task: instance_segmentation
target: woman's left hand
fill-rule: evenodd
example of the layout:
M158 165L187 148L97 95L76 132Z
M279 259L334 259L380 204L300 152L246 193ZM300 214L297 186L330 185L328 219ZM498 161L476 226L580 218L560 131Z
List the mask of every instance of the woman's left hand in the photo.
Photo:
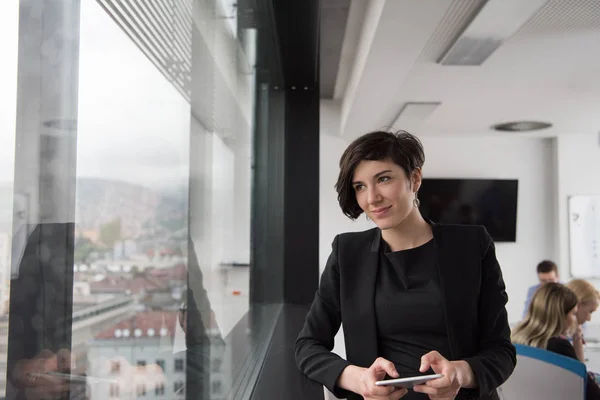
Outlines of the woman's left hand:
M448 360L435 350L424 355L421 359L421 363L420 372L424 373L431 368L437 374L442 374L443 377L426 382L425 384L417 385L412 389L417 392L428 394L430 399L454 399L458 393L461 387L465 386L461 381L465 374L470 374L472 380L472 371L467 363L463 361L452 362Z

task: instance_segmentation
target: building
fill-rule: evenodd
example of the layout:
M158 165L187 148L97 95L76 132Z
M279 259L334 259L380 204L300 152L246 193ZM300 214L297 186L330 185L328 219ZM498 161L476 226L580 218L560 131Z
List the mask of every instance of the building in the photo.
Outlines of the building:
M0 236L0 315L4 315L8 312L8 308L10 281L11 240L9 234L1 231Z
M186 387L186 352L177 350L175 345L175 336L183 331L179 328L177 311L144 311L117 323L97 334L89 346L88 355L88 376L115 381L94 383L89 386L91 399L128 399L133 394L149 399L184 399ZM210 399L217 400L225 397L225 374L218 370L223 366L222 355L216 352L210 358L209 389L211 393ZM156 366L160 367L164 376L164 383L155 377L146 381L133 379L129 375L127 381L118 379L129 366Z
M6 391L7 362L8 328L8 316L3 314L0 318L0 399L4 398Z

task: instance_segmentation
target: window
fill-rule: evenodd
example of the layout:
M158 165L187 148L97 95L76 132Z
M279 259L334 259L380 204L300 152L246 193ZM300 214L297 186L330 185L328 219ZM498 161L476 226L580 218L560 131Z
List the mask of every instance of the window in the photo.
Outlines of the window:
M215 358L211 360L212 366L212 372L217 372L221 371L222 364L222 360L219 358Z
M19 307L19 299L7 304L8 279L19 271L22 284L35 295L23 301L38 304L47 287L73 293L71 305L49 304L44 315L70 322L61 331L81 353L80 367L91 376L103 370L113 378L130 368L157 364L165 373L168 383L127 381L127 389L114 382L87 387L91 399L148 396L176 397L165 393L174 383L178 398L185 393L186 357L173 355L179 348L167 349L188 325L179 326L177 318L185 315L189 265L209 278L217 268L241 290L242 297L231 298L227 285L216 287L211 312L233 328L248 310L252 168L256 29L251 21L238 31L236 20L224 20L221 15L237 17L236 0L211 0L200 4L200 14L208 17L198 35L192 35L197 2L186 0L169 0L169 7L133 0L84 1L75 11L65 2L29 3L35 11L19 14L19 1L0 2L0 30L10 47L4 50L3 66L13 65L0 76L0 97L9 99L0 103L0 281L0 338L8 338L8 306L21 320L31 320L30 307ZM26 244L43 234L43 239L33 244L31 257L38 257L37 245L44 246L44 257L68 261L64 267L59 261L41 280L36 276L42 272L23 263ZM10 348L34 345L52 347L64 340L28 326L21 338L12 331ZM0 374L7 372L5 343L0 339ZM50 85L31 85L17 77L24 72ZM195 294L205 293L202 279L189 279ZM126 15L134 9L138 24L131 33ZM197 379L209 381L208 356ZM136 28L148 38L162 42L137 41ZM57 227L37 223L44 220L68 222ZM207 327L215 336L217 317ZM45 43L43 54L31 41ZM192 81L196 89L193 103L190 98ZM0 379L0 400L4 397L4 383ZM40 321L40 326L52 328L51 321ZM13 237L20 250L12 252ZM211 11L218 4L228 10ZM35 235L25 229L30 222ZM106 362L116 355L120 361ZM23 258L10 260L12 253ZM229 23L235 30L223 30ZM72 307L72 315L62 315Z
M116 361L112 361L111 364L111 373L115 373L115 374L120 372L120 362Z
M136 392L138 396L146 396L146 388L145 384L138 384L136 388Z
M158 384L155 388L155 395L159 396L160 395L164 395L165 393L165 389L164 384L160 383L162 384Z
M184 383L185 382L179 381L178 381L174 383L174 393L179 395L183 395L185 394Z
M216 380L212 382L212 394L216 395L222 393L223 389L222 381L220 380Z
M176 359L175 362L175 372L183 372L184 370L184 360L182 359Z
M111 383L110 386L110 397L119 397L119 385L115 383Z

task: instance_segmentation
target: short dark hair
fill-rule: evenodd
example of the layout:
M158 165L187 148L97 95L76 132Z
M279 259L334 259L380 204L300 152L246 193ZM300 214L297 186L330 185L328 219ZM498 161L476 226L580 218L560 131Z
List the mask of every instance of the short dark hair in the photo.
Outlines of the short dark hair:
M538 274L542 273L546 273L555 272L558 274L558 268L556 264L552 261L548 260L542 260L537 266L537 272Z
M338 201L344 214L351 219L356 219L363 211L358 204L352 182L354 173L357 166L361 161L366 160L380 161L389 159L402 168L409 179L415 170L422 168L425 161L424 149L420 140L415 136L405 131L390 132L384 131L375 131L366 134L353 141L344 152L340 160L340 171L335 187L338 194Z

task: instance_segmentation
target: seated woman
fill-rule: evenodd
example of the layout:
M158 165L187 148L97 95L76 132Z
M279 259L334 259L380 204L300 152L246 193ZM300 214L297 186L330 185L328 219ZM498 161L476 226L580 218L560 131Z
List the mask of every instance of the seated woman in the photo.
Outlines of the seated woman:
M547 283L539 288L535 293L530 304L525 318L515 329L512 334L512 342L544 349L572 358L579 360L574 348L566 337L576 329L577 323L578 299L574 292L564 285L557 283ZM586 400L600 400L600 388L591 375L587 381Z
M599 294L595 287L588 281L581 279L574 279L565 285L574 292L578 299L578 310L576 314L578 328L574 335L574 339L579 336L581 336L582 344L586 344L583 338L584 327L587 322L591 321L591 316L598 309L600 299Z

